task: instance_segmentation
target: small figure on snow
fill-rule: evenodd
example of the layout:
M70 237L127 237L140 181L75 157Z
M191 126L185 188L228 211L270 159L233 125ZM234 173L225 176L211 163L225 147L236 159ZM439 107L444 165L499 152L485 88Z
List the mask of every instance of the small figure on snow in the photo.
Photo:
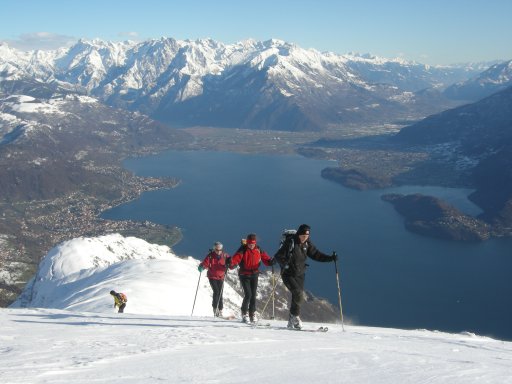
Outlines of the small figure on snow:
M119 308L118 313L123 313L126 306L127 300L127 296L123 293L117 293L116 291L112 290L111 289L110 294L111 295L112 295L114 299L114 308L118 307Z
M207 276L213 291L213 295L212 304L214 316L219 317L223 317L223 288L225 276L228 266L227 262L230 255L223 251L223 244L215 241L213 250L210 251L203 261L199 264L198 269L200 273L206 268L208 271Z
M256 234L248 234L244 245L243 243L231 259L231 270L239 264L239 279L244 292L244 296L241 309L242 315L242 321L246 323L257 321L256 316L256 298L258 282L259 268L261 262L267 266L273 265L273 259L257 245Z
M300 312L301 306L304 301L304 286L306 267L306 258L309 257L315 261L324 262L336 261L337 257L335 252L330 256L323 253L318 250L309 239L310 233L310 226L303 224L299 226L296 234L283 243L276 253L274 257L280 265L283 283L292 294L292 298L288 324L288 328L302 329L302 323L300 317Z

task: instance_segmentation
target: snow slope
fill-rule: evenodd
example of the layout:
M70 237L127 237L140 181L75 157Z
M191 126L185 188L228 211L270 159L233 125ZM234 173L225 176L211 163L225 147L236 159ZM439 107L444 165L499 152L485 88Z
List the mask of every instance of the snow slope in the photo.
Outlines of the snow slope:
M455 335L420 330L410 331L349 326L344 333L339 326L332 326L328 333L311 333L285 330L283 322L272 323L272 328L253 328L238 322L203 317L92 313L44 309L2 309L0 313L0 382L5 384L22 383L123 383L266 383L346 383L355 384L380 383L384 384L411 383L479 383L511 383L512 343L499 341L467 334ZM311 329L317 324L307 324Z
M194 310L195 315L208 315L212 314L211 297L211 289L204 272L198 289L199 272L197 271L198 261L190 257L185 259L175 256L168 247L148 243L141 239L114 234L93 238L79 238L67 241L53 248L41 262L35 277L30 281L22 294L12 307L29 307L67 309L82 311L113 313L113 300L109 293L112 289L126 294L128 298L125 313L179 315L191 315L196 289L198 293ZM226 314L239 315L241 297L227 283L225 287Z
M340 325L330 324L328 333L300 332L286 329L284 321L261 321L271 325L254 328L235 320L225 320L211 317L211 291L205 278L201 279L193 318L190 313L198 281L197 260L174 256L168 247L151 244L136 238L110 235L94 238L80 238L63 243L51 250L41 263L37 274L11 309L0 309L0 382L4 384L19 383L184 383L222 382L227 383L354 383L512 383L512 343L469 334L450 334L421 330L399 330L345 325L345 332ZM124 314L116 313L109 292L111 288L128 294L128 305ZM241 297L226 284L227 308L237 315ZM315 329L322 324L305 323L305 330ZM40 308L19 308L23 306Z

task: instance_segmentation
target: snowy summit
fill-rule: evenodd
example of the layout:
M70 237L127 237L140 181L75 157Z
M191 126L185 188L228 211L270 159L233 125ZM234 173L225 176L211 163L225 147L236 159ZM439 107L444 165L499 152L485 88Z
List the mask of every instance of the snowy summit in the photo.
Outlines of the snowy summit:
M66 242L51 250L41 263L37 274L12 308L0 310L0 382L5 383L157 383L207 382L304 383L308 382L331 383L510 383L512 360L512 343L469 334L450 334L420 330L401 330L345 325L305 323L305 331L287 330L285 321L262 320L257 328L238 321L214 318L211 313L211 292L206 277L198 280L197 259L176 257L168 247L149 244L141 239L110 235L97 238L81 238ZM125 314L116 313L110 293L111 289L128 294L128 301ZM239 317L238 307L241 299L232 287L226 285L226 294L231 302L229 310ZM194 315L190 314L198 281L200 281ZM327 333L309 332L320 326L329 326Z

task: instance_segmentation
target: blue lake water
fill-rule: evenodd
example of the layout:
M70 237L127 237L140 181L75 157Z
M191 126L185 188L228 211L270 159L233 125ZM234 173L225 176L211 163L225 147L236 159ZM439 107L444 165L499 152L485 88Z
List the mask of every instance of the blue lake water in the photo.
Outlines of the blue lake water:
M236 250L242 237L251 232L258 233L260 246L272 255L278 248L281 230L307 223L312 227L310 240L326 254L336 250L340 256L340 279L345 320L364 325L406 328L422 328L457 332L468 331L512 341L512 239L497 239L475 244L451 242L415 235L405 230L402 218L389 203L381 201L380 196L388 192L409 193L418 192L442 197L466 212L475 214L480 211L466 199L469 190L434 187L405 187L373 191L355 191L321 178L320 171L333 163L289 155L248 155L219 152L202 152L170 151L155 156L127 160L124 166L141 176L176 176L183 181L177 188L144 193L139 199L105 212L103 218L145 220L181 227L184 239L173 248L176 253L203 258L214 241L222 241L228 253ZM319 296L338 304L334 264L318 263L311 260L306 279L306 288Z

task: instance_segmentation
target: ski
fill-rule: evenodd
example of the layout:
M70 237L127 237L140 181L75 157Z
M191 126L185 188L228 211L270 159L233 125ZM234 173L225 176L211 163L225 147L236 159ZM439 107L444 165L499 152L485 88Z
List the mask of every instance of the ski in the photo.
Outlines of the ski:
M259 324L245 323L248 325L252 327L253 328L266 328L278 330L285 330L301 332L324 332L322 333L328 332L328 327L324 326L322 326L318 328L302 328L300 329L284 327L280 327L272 326L272 324L268 323L257 323Z
M269 327L272 325L269 323L255 323L253 324L249 324L252 325L254 327Z
M214 316L213 319L216 320L224 320L229 321L236 320L237 318L237 317L233 315L228 315L230 316Z
M321 327L314 329L306 328L308 329L303 328L299 329L293 328L285 328L285 329L293 331L308 332L326 332L328 331L328 327L321 326Z

